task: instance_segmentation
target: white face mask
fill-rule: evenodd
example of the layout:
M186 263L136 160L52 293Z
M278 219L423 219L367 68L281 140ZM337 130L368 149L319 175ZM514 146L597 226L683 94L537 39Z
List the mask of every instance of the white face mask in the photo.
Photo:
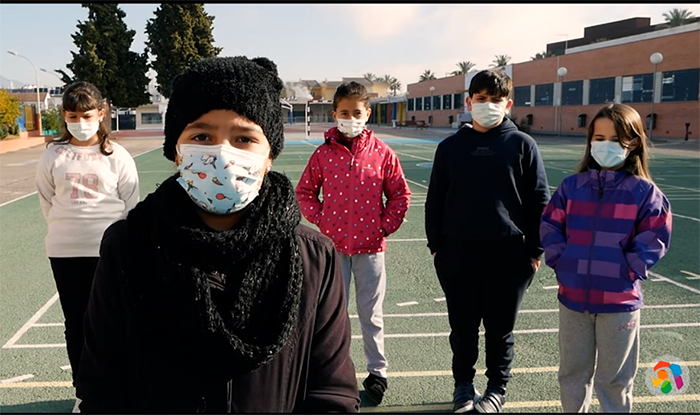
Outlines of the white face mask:
M230 146L216 145L182 144L177 152L183 160L178 167L181 176L176 180L187 192L192 200L202 209L211 213L223 215L233 213L241 210L247 206L258 196L258 192L262 183L263 173L267 156L235 148Z
M484 103L471 103L472 108L471 113L473 120L477 122L482 127L489 128L499 123L503 118L505 114L505 105L497 104L490 102Z
M620 165L625 161L628 155L628 150L621 147L619 142L606 140L604 141L591 141L591 155L594 159L601 167L610 168Z
M71 135L79 141L89 141L97 132L99 128L100 121L96 121L84 122L82 121L77 123L73 123L67 122L67 128Z
M337 128L343 133L349 137L355 137L361 134L366 124L366 120L352 118L350 119L343 119L337 118Z

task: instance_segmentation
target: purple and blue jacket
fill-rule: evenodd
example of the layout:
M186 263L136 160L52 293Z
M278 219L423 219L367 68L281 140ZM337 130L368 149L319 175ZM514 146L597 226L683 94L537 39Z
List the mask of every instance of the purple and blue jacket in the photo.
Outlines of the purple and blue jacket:
M554 269L559 286L558 299L565 306L574 311L594 313L628 312L641 308L643 301L640 281L647 278L647 271L665 255L669 247L672 225L672 218L669 201L657 186L651 182L625 171L607 171L590 170L566 178L553 195L543 213L540 228L541 241L545 251L545 263Z

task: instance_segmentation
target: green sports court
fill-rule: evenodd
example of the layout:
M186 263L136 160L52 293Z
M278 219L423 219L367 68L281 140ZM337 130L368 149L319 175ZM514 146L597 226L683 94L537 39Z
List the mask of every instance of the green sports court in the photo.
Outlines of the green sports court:
M0 412L70 412L75 400L63 334L61 309L43 243L46 228L33 186L33 174L41 147L3 154L0 158L2 176L13 175L15 182L2 181L3 190L14 189L0 204L0 368ZM450 412L453 387L446 306L426 243L423 222L423 209L434 151L440 140L450 134L450 129L402 130L380 127L374 132L397 152L413 194L406 222L387 242L387 292L384 305L385 344L389 365L389 389L380 407L362 406L361 412ZM670 252L653 269L644 285L645 306L642 310L640 367L635 382L634 412L700 412L700 202L700 155L697 142L670 141L654 143L651 166L655 181L671 201L673 213L673 231ZM543 265L525 296L517 322L514 369L503 412L562 412L559 404L556 282L552 271ZM135 157L140 177L141 199L154 190L157 184L176 170L162 155L159 137L119 140ZM583 137L535 137L545 160L551 191L572 171L583 152ZM288 131L284 151L273 164L273 169L286 173L295 185L313 151L322 141L321 128L305 141L303 133ZM683 367L684 388L681 393L664 395L647 385L655 363L664 357ZM361 381L367 374L353 298L349 299L353 336L351 351L356 368L359 390ZM485 390L483 336L475 386L481 391ZM464 293L466 299L480 293ZM593 412L599 410L594 400Z

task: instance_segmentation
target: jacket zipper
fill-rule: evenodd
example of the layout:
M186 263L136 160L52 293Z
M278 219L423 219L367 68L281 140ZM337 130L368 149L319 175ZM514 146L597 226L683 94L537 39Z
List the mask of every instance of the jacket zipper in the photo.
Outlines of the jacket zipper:
M601 171L598 176L598 183L599 187L598 192L598 196L599 196L597 205L593 231L592 235L592 239L589 250L589 255L587 267L586 286L586 291L584 308L584 312L588 312L589 304L590 280L590 276L591 264L593 257L593 253L595 238L597 230L597 226L603 199L604 191L604 186L605 180L603 171Z

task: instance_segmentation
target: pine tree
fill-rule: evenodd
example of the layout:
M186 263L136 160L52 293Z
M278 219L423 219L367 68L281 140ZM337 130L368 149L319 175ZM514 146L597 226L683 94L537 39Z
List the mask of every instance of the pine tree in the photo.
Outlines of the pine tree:
M72 37L79 52L70 51L74 59L65 66L73 72L72 77L61 71L64 81L85 81L94 84L111 104L125 108L133 108L150 102L147 86L150 81L146 74L148 69L147 53L140 54L129 50L136 32L128 29L123 19L127 14L114 3L89 3L81 6L88 9L88 19L77 24L78 31Z
M216 56L221 52L222 48L212 46L214 42L212 31L214 17L209 15L205 12L203 4L187 3L163 3L154 12L155 17L149 20L146 26L147 40L147 52L154 58L150 65L157 73L158 91L166 97L170 96L172 79L179 73L201 59Z

